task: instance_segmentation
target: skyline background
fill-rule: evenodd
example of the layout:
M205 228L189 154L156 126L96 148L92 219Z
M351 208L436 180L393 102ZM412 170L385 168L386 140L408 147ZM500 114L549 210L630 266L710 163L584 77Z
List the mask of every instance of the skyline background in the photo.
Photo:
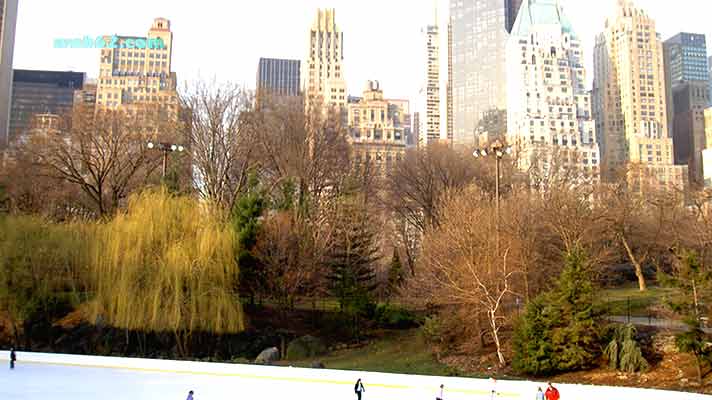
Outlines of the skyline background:
M344 34L345 75L350 95L360 95L367 80L378 80L388 98L415 99L425 76L425 49L420 30L435 19L434 4L438 4L441 38L441 83L446 82L447 29L449 0L390 0L386 1L364 0L357 2L345 0L263 0L259 2L242 1L227 3L217 0L203 0L197 8L194 3L165 0L124 0L106 7L97 7L97 0L72 0L73 7L67 7L67 3L54 0L21 0L19 6L14 62L14 69L38 69L85 72L90 79L98 76L99 49L53 49L53 39L116 34L121 35L145 35L155 17L169 18L174 35L173 69L178 75L180 88L185 82L199 79L235 82L254 89L259 57L295 59L303 60L308 45L307 34L318 8L335 8L337 23ZM698 0L677 0L674 7L664 0L637 0L636 4L645 9L655 20L663 41L681 31L707 34L708 48L712 48L712 27L708 20L712 4ZM583 42L589 88L593 77L592 62L595 36L603 30L606 17L612 15L617 0L589 2L582 0L561 0L561 4Z

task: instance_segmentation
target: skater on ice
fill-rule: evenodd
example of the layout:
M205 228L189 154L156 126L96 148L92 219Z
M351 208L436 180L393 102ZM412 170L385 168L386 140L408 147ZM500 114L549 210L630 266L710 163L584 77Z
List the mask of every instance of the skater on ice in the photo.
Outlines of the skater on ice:
M546 400L544 393L541 387L539 387L536 396L536 400Z
M552 384L553 383L549 383L545 394L546 400L558 400L560 399L560 395L558 389L555 388Z
M493 399L497 398L498 394L497 389L497 382L496 378L492 377L490 377L490 381L492 389L491 392L491 399Z
M193 394L194 396L194 391L190 390L188 394L188 398L187 396L186 400L194 400Z
M10 369L14 369L17 358L16 357L16 353L14 347L12 347L10 351Z
M436 400L443 400L444 398L444 384L441 384L440 386L438 395L436 395Z
M356 383L354 389L357 396L357 400L361 400L362 396L362 393L365 392L365 389L363 384L360 378L359 378Z

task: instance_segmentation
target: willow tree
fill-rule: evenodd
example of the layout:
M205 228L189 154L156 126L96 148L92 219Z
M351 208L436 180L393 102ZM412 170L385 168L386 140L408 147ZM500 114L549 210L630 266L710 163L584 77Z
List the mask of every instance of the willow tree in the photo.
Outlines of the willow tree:
M127 212L120 214L102 227L92 264L93 280L96 297L94 312L94 319L100 316L110 325L132 331L174 333L181 357L187 355L189 341L193 332L208 332L214 334L236 333L244 329L244 316L233 287L238 272L234 254L234 232L225 222L223 216L212 212L210 207L191 198L172 195L163 190L150 190L130 198Z
M80 295L83 291L87 276L85 267L88 244L86 237L90 236L93 225L77 223L53 223L40 216L0 216L0 313L6 314L16 343L22 335L28 341L31 325L26 322L39 318L44 322L53 323L53 304L63 303L78 304L81 300Z

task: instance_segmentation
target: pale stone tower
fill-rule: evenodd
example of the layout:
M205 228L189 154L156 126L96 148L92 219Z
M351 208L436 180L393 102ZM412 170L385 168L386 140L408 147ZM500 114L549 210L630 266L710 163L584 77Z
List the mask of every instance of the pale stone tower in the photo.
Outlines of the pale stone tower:
M307 106L311 104L320 103L325 106L346 107L348 96L343 65L344 56L343 49L344 38L336 23L335 9L319 9L315 19L309 31L309 36L308 40L309 46L305 60L302 66L302 88Z
M674 165L673 141L668 132L668 124L662 42L656 30L656 22L630 0L617 0L616 15L607 20L604 32L597 36L594 57L595 78L594 83L594 112L602 148L603 172L608 176L624 167L637 171L635 176L628 175L634 185L639 187L642 183L662 188L670 185L681 186L687 183L687 168Z

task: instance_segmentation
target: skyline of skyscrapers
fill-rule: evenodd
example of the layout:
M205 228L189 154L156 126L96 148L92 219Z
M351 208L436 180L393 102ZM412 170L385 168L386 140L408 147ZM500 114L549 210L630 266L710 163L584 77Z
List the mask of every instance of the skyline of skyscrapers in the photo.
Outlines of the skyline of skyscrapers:
M413 131L406 137L417 137L420 145L443 141L458 146L478 146L499 136L515 134L530 141L568 147L592 142L600 147L600 159L589 152L589 160L598 160L606 173L633 163L644 165L664 182L678 182L679 168L668 168L676 164L689 164L690 178L701 180L703 175L702 150L708 148L704 134L704 109L710 102L710 75L704 35L681 32L662 43L654 21L631 0L618 0L616 15L608 19L603 33L597 37L594 58L594 87L587 93L583 56L586 51L565 17L559 0L451 0L447 28L441 30L435 9L435 22L423 28L421 42L423 65L416 66L424 73L420 98L413 105ZM318 100L347 112L349 95L344 74L344 34L337 25L335 9L318 9L308 34L307 55L303 60L260 58L257 68L257 98L265 89L289 96L305 95L306 104ZM177 108L177 80L171 66L173 36L168 19L156 18L145 40L160 38L168 46L162 49L103 49L96 91L83 94L95 98L97 106L114 109L130 109L147 104L166 104ZM558 42L560 36L551 37L555 25L568 32L570 41L558 48L554 62L567 65L551 71L552 77L526 75L511 82L526 67L543 70L551 67L541 64L546 56L514 65L506 59L515 58L507 48L514 34L522 42L523 32L531 30L544 41ZM521 98L508 99L513 95L540 93L539 83L554 82L553 91L570 87L575 94L572 104L550 104L546 98L525 108ZM532 121L536 128L554 123L576 128L576 140L547 131L530 136ZM522 43L519 56L541 52L540 43ZM563 116L550 114L549 108L566 110ZM447 47L447 58L442 60L441 47ZM544 25L551 31L541 33ZM447 71L446 79L440 78Z
M17 18L18 4L18 0L0 0L0 149L6 146L9 138L9 128L12 91L13 60L15 33Z

